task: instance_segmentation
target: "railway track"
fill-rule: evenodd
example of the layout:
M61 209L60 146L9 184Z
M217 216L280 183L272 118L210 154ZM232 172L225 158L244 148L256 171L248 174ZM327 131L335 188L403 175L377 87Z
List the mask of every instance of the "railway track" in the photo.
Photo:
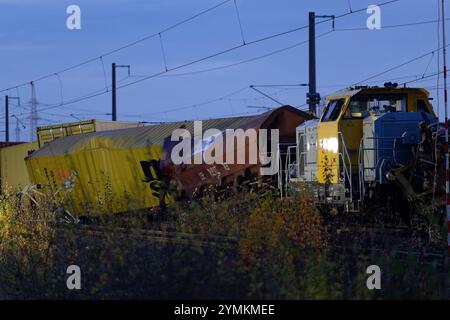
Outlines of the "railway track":
M345 246L341 245L332 245L335 249L344 254L385 254L397 260L402 261L407 261L414 257L417 263L421 265L430 265L434 264L438 267L441 268L445 267L445 255L438 252L418 251L402 249L391 249L372 247L373 248L367 247Z
M387 228L375 226L363 226L355 224L348 226L332 226L334 227L330 235L330 246L335 249L345 254L362 254L385 253L400 260L413 256L422 264L429 264L437 262L439 266L443 265L445 256L437 251L428 251L421 248L411 246L410 230L402 227L397 228L391 227ZM204 247L232 248L237 246L239 239L231 237L216 235L208 235L171 231L167 231L137 228L115 227L109 227L100 225L86 224L68 226L60 226L61 229L68 230L80 235L102 238L110 236L122 238L125 240L130 239L146 241L155 243Z
M331 236L331 246L340 251L348 253L386 254L400 260L406 260L413 256L419 264L429 264L436 263L440 266L443 266L445 261L445 254L441 253L438 248L426 246L414 237L414 231L407 227L381 226L346 225L341 225L332 227Z
M67 230L74 231L75 233L99 237L104 237L111 236L151 241L157 243L164 243L208 247L214 246L221 247L229 247L234 245L237 243L237 239L229 237L213 235L205 235L170 231L166 231L147 229L132 228L116 227L109 227L97 225L76 225L72 227L61 227Z

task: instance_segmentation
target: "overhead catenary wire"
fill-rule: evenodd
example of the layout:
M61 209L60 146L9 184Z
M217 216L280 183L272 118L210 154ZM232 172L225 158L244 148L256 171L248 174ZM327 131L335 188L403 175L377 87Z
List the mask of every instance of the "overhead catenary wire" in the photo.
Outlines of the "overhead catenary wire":
M220 97L211 99L197 103L178 107L174 107L170 108L165 111L140 114L130 115L132 114L124 114L123 117L140 117L144 115L165 114L166 115L169 113L185 110L191 108L195 106L202 106L206 105L222 100L239 100L241 101L260 100L260 98L252 98L248 97L240 98L230 98L233 96L250 88L246 86L242 88ZM438 74L436 73L429 73L424 76L421 74L416 74L404 76L386 78L376 81L379 82L384 82L402 79L406 79L413 78L413 79L401 83L401 85L416 82L430 80ZM280 90L304 89L303 84L272 84L268 85L258 85L256 86L279 87L284 87ZM320 88L342 88L351 86L351 84L329 84L320 86ZM70 110L74 110L84 112L92 112L92 109L73 108ZM99 115L110 115L110 113L104 113L98 112ZM124 80L126 78L119 80L119 82ZM47 108L40 110L49 110ZM61 108L62 110L66 109ZM59 106L56 108L60 108Z
M165 69L166 73L168 70L167 59L164 46L162 36L160 32L159 35L159 40L162 56L164 64Z
M444 48L439 48L437 49L436 49L421 55L413 58L400 64L396 65L376 74L373 75L361 81L359 81L353 84L355 86L362 84L368 81L376 78L380 76L407 65L424 58L439 51L443 49Z
M118 86L118 89L125 88L172 71L178 70L209 59L219 56L246 46L258 43L305 29L309 26L305 25L300 27L281 32L267 36L251 41L247 42L244 44L232 47L228 49L178 66L173 68L169 68L165 71L156 73L152 75ZM141 42L184 23L193 19L197 16L210 11L232 0L224 1L219 4L196 15L164 30L136 41L127 45L103 54L100 56L83 62L59 71L58 74L75 68L82 65L99 59L103 62L103 57L107 56ZM59 103L51 106L48 106L42 110L47 110L58 107L69 105L100 96L108 92L108 87L105 88L92 93L65 101L63 104ZM334 19L338 19L354 13L365 11L365 7L361 9L335 16ZM389 0L377 5L382 6L387 5L401 0ZM325 23L333 18L329 18L316 22L316 24ZM19 85L6 89L0 91L0 92L14 88L18 89L21 85ZM44 76L35 80L36 81L41 81L49 76Z
M190 62L176 67L147 76L135 81L117 87L117 89L121 89L130 86L147 80L153 78L160 76L169 72L177 70L209 59L237 49L245 46L274 38L280 36L287 34L287 33L296 31L301 29L297 28L286 32L279 33L252 41L243 45L236 46L231 48L209 56L199 59ZM46 108L40 109L45 111L65 105L69 105L100 96L109 92L109 88L105 88L96 90L89 94L85 95L69 100L67 100L62 104L47 105Z
M60 89L60 92L61 106L64 102L63 89L63 85L62 80L59 74L57 73L55 73L55 75L58 80Z
M422 75L422 77L426 74L433 60L434 56L434 51L431 55L430 59Z
M84 95L83 96L74 98L67 100L63 103L48 103L36 102L36 104L40 106L44 106L44 108L39 109L39 112L54 109L61 108L66 105L70 105L86 99L89 99L106 93L110 91L110 87L108 87L93 91ZM72 108L72 110L92 111L92 109L88 110L89 109ZM126 80L129 76L127 76L117 81L117 83L120 83ZM28 115L31 113L23 113L23 115ZM21 106L27 107L27 105L23 105ZM5 117L0 117L0 119L1 119ZM28 105L31 106L31 103Z
M240 15L239 10L237 3L237 0L233 0L235 9L238 22L240 30L240 32L242 39L243 44L245 45L246 42L245 39L242 23Z
M104 79L105 89L108 90L108 82L107 77L106 70L103 58L102 56L99 58L101 63L103 75Z
M420 25L431 24L436 23L440 21L440 19L436 19L432 20L429 20L416 22L401 24L387 25L383 25L383 27L379 30L376 31L381 31L384 29L389 29L400 28L416 26ZM367 27L353 27L351 28L337 28L334 30L338 32L349 31L368 31ZM450 18L447 18L446 21L450 20Z
M366 82L366 84L379 83L404 79L420 80L423 79L422 77L426 78L437 75L437 73L430 73L425 75L421 74L408 75L395 77L384 78L379 80L368 82ZM345 88L350 87L354 84L350 83L343 83L339 84L327 84L318 86L318 88L336 88L334 87ZM296 88L291 88L294 89Z
M256 88L254 87L256 86L251 85L250 88L254 90L260 94L273 101L281 106L285 105L285 103L283 103L276 99L272 97L266 93Z
M117 48L104 53L98 56L91 58L87 59L83 61L55 72L50 73L42 76L33 80L31 80L35 83L51 77L56 73L60 74L80 67L95 61L111 55L141 43L157 36L162 33L164 33L176 28L193 20L218 8L232 1L233 0L225 0L192 16L172 25L165 28L155 33L151 34L132 42ZM21 87L28 85L31 81L29 81L4 89L0 90L0 92L4 92L10 89Z
M74 69L97 60L133 46L149 39L157 36L162 33L166 32L175 28L192 20L217 8L233 0L226 0L195 15L160 31L108 52L94 58L88 59L84 61L56 72L49 74L33 80L34 83L43 80L52 76L56 73L60 74ZM305 25L300 27L264 37L223 51L192 62L179 67L184 67L198 62L206 60L219 55L233 51L243 46L257 43L268 40L305 29L309 26ZM365 7L357 10L339 15L334 18L337 19L356 13L364 11ZM4 89L0 90L2 92L15 88L27 85L31 82L27 80L27 82ZM378 4L378 6L384 6L402 0L390 0ZM331 18L316 22L316 24L321 24L331 20Z
M255 40L244 45L241 45L203 58L169 69L165 71L161 71L151 75L145 76L138 80L117 87L117 89L121 89L150 79L155 78L168 73L194 64L203 61L207 60L214 56L214 57L234 50L250 44L256 43L277 37L281 35L285 35L287 33L285 32L280 33ZM65 101L64 104L60 104L48 105L40 110L48 110L60 107L64 105L69 105L100 96L109 92L108 88L104 89L101 89L94 91L91 93L80 97ZM329 31L317 36L320 37L325 35L333 31ZM306 41L301 42L293 46L297 46L301 44L306 43Z
M274 34L250 41L244 44L238 45L216 53L192 61L178 66L170 69L167 72L173 71L190 66L197 63L202 62L221 55L234 51L243 47L255 44L285 35L305 29L309 27L309 25L305 25L303 26ZM316 22L316 25L325 23L334 20L342 18L351 14L357 13L366 10L366 8L361 8L361 9L354 11L351 13L346 13L332 17L322 20ZM124 88L147 80L159 76L166 72L159 72L126 84L117 88ZM391 0L378 4L378 6L382 6L397 2L401 0Z
M188 109L207 105L216 102L220 101L233 100L243 100L247 101L252 100L261 100L261 98L237 98L231 99L231 97L244 91L250 88L246 86L222 96L197 103L178 107L174 107L165 111L148 113L149 114L137 114L133 115L129 114L123 114L124 117L140 117L149 115L153 116L154 115L163 114L167 116L168 113L175 112ZM72 108L71 110L86 112L89 112L89 114L93 115L91 110L79 108ZM49 110L47 109L41 109L40 113L41 112L45 114L51 114L47 112L41 110ZM112 115L109 113L100 113L99 111L98 115Z
M248 89L248 85L244 87L240 88L229 93L221 96L217 98L209 99L202 102L183 106L170 108L160 112L153 112L151 113L152 115L165 114L169 113L183 110L196 107L205 105L222 100L224 100L227 98L242 92ZM145 113L142 115L150 115Z
M260 100L260 98L252 98L248 97L238 98L230 98L233 96L248 89L250 87L244 87L238 90L237 90L225 95L218 98L210 99L202 102L184 106L168 109L166 111L150 113L146 114L134 114L136 115L126 114L122 116L127 117L139 117L152 115L165 114L167 120L167 114L192 108L206 105L223 100L226 101L241 100L245 101L254 100ZM437 73L429 73L424 75L422 73L420 74L409 75L405 76L393 77L380 80L381 81L390 81L395 80L402 79L415 78L404 83L409 83L429 80L436 77ZM295 89L303 89L305 84L269 84L265 85L254 85L254 87L277 87L282 88L278 91L290 90ZM327 85L321 86L321 88L334 87L345 87L350 86L347 84L337 84L333 85ZM263 97L263 99L268 99L267 97ZM234 110L231 114L235 114ZM277 102L280 104L282 102Z
M438 72L426 75L419 78L403 82L401 85L406 85L412 83L425 81L429 81L433 79L443 73L443 71L439 71L441 72Z
M221 66L215 67L199 70L188 72L177 73L167 74L163 75L163 77L170 77L187 76L216 71L222 70L242 65L243 64L254 62L280 53L296 48L309 42L306 40L294 44L268 53L263 55L247 59L237 62ZM322 33L315 38L318 39L329 34L333 32L333 30ZM135 75L132 77L142 78L147 76L141 75Z

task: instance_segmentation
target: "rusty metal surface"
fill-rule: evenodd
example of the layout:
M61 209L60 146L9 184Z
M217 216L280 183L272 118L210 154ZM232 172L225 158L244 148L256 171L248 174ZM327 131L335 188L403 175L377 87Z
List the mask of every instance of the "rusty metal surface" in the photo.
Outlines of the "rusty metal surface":
M171 198L161 191L160 159L164 138L171 135L173 131L183 125L193 132L194 128L194 122L178 122L137 128L98 132L62 137L49 143L29 156L26 161L29 174L34 184L45 186L51 193L59 190L68 190L65 204L71 213L84 214L90 213L99 214L104 212L115 213L154 207L164 203L171 203ZM208 120L203 121L203 129L214 128L232 128L239 127L255 117L251 116ZM102 200L108 197L112 199L106 207L102 204L107 202ZM64 195L66 191L62 191L58 193Z
M246 174L258 174L259 164L238 164L220 168L214 165L160 166L164 159L163 144L172 134L175 129L186 128L190 133L193 140L194 121L188 121L134 128L89 133L62 137L47 144L29 156L26 161L28 170L34 183L49 186L56 191L66 185L72 186L68 198L68 205L72 212L82 212L107 190L115 195L108 212L123 212L156 206L164 202L166 197L165 186L169 189L176 185L179 190L191 191L202 185L213 184L220 182L235 182L237 177ZM289 106L285 106L256 116L251 116L204 120L202 124L203 131L214 128L223 133L228 129L280 129L280 143L295 143L296 127L313 116ZM100 208L92 207L92 212L101 212ZM247 153L247 144L244 150L236 150L235 153L243 152Z
M248 139L246 139L244 150L239 149L235 143L235 155L243 152L246 156L246 163L242 164L188 164L174 165L170 159L164 161L162 171L169 177L168 180L175 180L177 184L177 189L191 194L203 186L210 185L222 185L230 183L235 185L238 181L238 177L247 178L259 175L260 163L252 164L248 162ZM260 115L248 119L242 123L238 127L226 128L227 129L235 129L239 128L245 130L252 128L257 130L262 129L279 129L280 143L295 143L296 139L296 129L302 122L315 118L307 113L290 106L284 106L282 107L268 111ZM173 144L166 143L163 149L163 154L170 155ZM216 128L220 130L224 128Z

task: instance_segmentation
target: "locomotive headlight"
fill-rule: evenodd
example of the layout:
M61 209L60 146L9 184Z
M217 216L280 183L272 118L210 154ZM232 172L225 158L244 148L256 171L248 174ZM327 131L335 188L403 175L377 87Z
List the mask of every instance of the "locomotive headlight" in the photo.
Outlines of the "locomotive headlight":
M325 138L320 140L320 144L322 148L328 151L333 153L337 153L339 148L339 146L338 139L335 137L331 137L333 138Z

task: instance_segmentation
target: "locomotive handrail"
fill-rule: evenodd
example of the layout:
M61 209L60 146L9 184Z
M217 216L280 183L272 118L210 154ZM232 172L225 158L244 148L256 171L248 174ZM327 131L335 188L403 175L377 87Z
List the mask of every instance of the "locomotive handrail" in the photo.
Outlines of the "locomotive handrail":
M276 155L278 163L278 169L277 176L278 188L282 199L287 194L288 190L288 183L290 180L290 170L294 165L294 169L296 164L296 163L291 164L291 157L292 153L291 150L297 148L296 144L288 143L279 143L277 146L277 155ZM281 152L280 146L287 146L286 152ZM282 159L282 155L287 156L283 164ZM285 177L283 177L283 172L285 173Z
M364 180L364 174L365 170L363 157L364 157L365 148L364 147L364 138L361 138L360 142L359 155L358 164L359 174L359 178L360 198L360 202L362 203L364 199L365 191Z
M292 153L291 150L295 150L295 154L297 155L297 149L298 149L296 145L290 145L292 146L288 146L287 150L286 161L286 171L285 182L286 194L287 196L289 182L291 179L290 172L291 174L291 168L296 168L296 163L291 164L291 157ZM298 171L296 172L297 176L298 176Z
M380 165L379 160L380 162L379 155L379 151L383 150L388 151L392 151L392 156L394 160L395 163L397 163L396 157L395 146L396 142L400 139L402 139L402 137L394 136L392 137L366 137L361 139L360 145L360 149L359 166L363 167L362 171L378 169ZM365 150L366 151L375 151L376 153L376 157L378 161L376 165L371 167L365 167L363 158ZM390 147L380 147L378 144L378 140L393 140L393 145ZM364 140L377 140L377 145L373 147L364 147Z
M379 167L379 183L382 184L382 170L386 162L385 160L387 159L383 158L381 162L381 165Z
M302 132L297 136L299 137L298 141L297 142L297 169L298 175L302 175L301 174L302 171L300 167L302 163L302 160L304 160L303 166L303 170L305 170L306 164L306 155L305 157L306 152L305 148L306 138L306 133L302 133ZM299 142L303 140L302 149L300 153L300 146ZM303 137L303 139L299 138L301 137Z
M338 132L338 136L339 136L343 152L339 152L339 155L342 159L343 166L344 172L344 187L345 185L345 176L347 175L349 181L350 193L350 201L353 202L353 197L352 168L351 160L348 152L342 132ZM345 161L345 158L347 159L349 164L348 168L347 165Z
M278 187L280 191L280 195L282 199L283 197L282 172L283 168L282 167L282 162L280 148L280 142L277 147L277 151L278 165L279 166L277 176L278 174Z
M283 171L285 171L287 177L288 172L288 168L286 168L287 164L287 159L286 157L285 163L285 167L283 167L282 156L284 154L288 157L288 151L291 146L295 146L295 144L289 143L278 143L277 148L277 155L276 155L278 159L278 171L277 175L278 179L278 187L280 191L280 195L282 199L284 197L283 188ZM280 146L287 146L286 153L287 154L283 153L282 154Z

